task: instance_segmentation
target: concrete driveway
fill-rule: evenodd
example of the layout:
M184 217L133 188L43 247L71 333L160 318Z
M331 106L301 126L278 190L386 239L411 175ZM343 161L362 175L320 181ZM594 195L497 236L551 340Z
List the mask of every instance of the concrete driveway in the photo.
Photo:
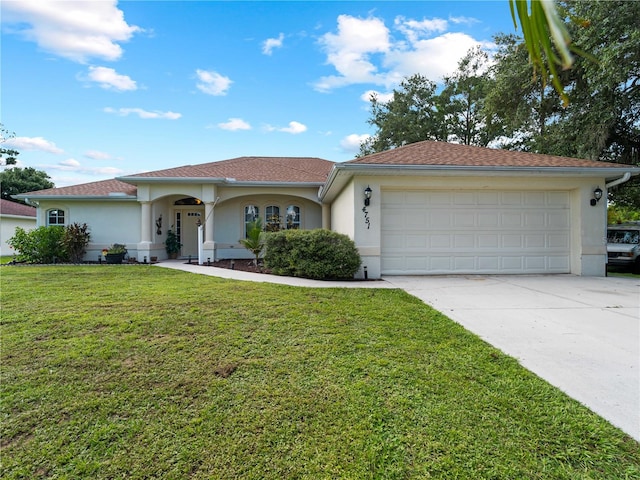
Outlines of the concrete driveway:
M386 281L421 299L504 352L518 359L522 365L579 401L640 442L640 279L616 277L581 277L569 275L537 276L435 276L425 277L403 276L384 277Z

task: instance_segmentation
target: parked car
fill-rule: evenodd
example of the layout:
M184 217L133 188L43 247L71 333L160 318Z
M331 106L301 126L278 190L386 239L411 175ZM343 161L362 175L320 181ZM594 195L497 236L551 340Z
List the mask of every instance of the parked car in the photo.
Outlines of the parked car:
M607 243L608 265L616 267L621 267L631 269L633 273L640 274L640 224L625 224L623 225L609 225L607 229Z

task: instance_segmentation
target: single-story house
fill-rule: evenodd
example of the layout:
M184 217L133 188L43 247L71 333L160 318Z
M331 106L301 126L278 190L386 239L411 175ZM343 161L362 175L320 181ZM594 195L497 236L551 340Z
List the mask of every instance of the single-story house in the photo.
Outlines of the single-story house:
M267 228L327 228L346 234L355 241L363 261L358 277L378 278L382 275L469 274L521 274L566 273L595 276L606 275L606 207L607 189L640 173L639 167L579 159L501 150L430 141L423 141L338 164L321 158L244 157L125 176L116 179L16 195L38 207L38 225L88 223L92 237L85 259L97 260L102 249L113 243L125 243L131 256L141 261L152 256L167 258L163 243L169 229L173 229L183 242L181 257L204 260L252 257L238 241L246 235L246 224L259 216Z
M0 256L12 255L15 253L14 249L6 242L15 235L16 228L20 227L27 231L32 230L36 228L36 208L26 205L4 199L0 199Z

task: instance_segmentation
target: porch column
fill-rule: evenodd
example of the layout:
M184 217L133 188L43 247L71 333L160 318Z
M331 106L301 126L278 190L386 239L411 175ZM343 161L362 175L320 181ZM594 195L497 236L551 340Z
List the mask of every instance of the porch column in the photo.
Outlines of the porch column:
M214 242L214 206L215 202L205 202L205 242Z
M210 261L215 261L215 253L214 230L214 210L215 202L209 202L205 202L204 231L204 242L202 246L203 256L203 261L212 260Z
M151 202L147 201L141 201L141 243L151 243Z

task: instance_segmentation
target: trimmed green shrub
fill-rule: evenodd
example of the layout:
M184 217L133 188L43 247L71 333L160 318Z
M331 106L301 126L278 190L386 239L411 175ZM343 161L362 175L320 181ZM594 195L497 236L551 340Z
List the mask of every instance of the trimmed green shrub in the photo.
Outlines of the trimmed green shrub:
M46 263L63 262L68 260L68 256L63 241L65 233L65 227L61 226L42 226L28 232L21 227L17 227L14 236L10 238L7 242L17 253L17 260L29 263Z
M636 221L640 221L640 210L630 207L614 205L609 205L607 210L608 218L608 224L618 224L632 222Z
M86 223L81 225L77 223L74 223L65 227L63 239L63 244L66 251L67 255L71 262L76 263L81 263L91 236Z
M291 230L269 233L266 238L266 252L264 258L265 264L274 274L324 280L337 279L352 279L360 267L361 259L355 244L348 236L324 229L314 230Z

